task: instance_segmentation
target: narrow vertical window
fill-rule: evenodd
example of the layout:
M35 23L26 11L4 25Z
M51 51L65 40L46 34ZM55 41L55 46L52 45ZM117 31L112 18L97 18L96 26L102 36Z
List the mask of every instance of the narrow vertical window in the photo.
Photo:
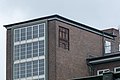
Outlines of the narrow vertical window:
M44 24L40 24L39 27L39 37L43 37L44 35Z
M66 49L70 50L69 49L69 29L65 28L60 26L59 29L59 47Z
M19 70L19 64L14 64L14 79L20 78L19 77L19 73L20 75Z
M111 53L111 42L107 41L105 41L105 54L110 53Z
M36 25L37 26L33 26L33 38L38 38L38 26Z
M27 27L27 40L30 39L32 39L32 27Z
M43 75L44 73L44 59L40 59L42 60L39 60L39 75Z
M32 56L32 43L28 43L27 46L27 58L31 58Z
M21 31L21 41L26 40L26 28L22 28Z
M44 55L44 40L40 41L39 42L39 56L40 56Z
M32 75L32 62L30 61L31 62L27 62L27 77L33 76Z
M15 42L19 41L20 36L20 32L19 29L16 29L14 35L14 40Z
M33 61L33 76L37 76L38 74L38 60L34 60L36 61Z
M21 63L20 66L20 77L23 78L24 78L26 73L25 72L25 63Z
M38 55L38 42L33 42L33 57L37 57Z
M19 60L19 59L20 49L19 51L20 47L21 46L17 45L14 47L14 60Z
M21 59L25 59L26 53L26 44L21 44Z

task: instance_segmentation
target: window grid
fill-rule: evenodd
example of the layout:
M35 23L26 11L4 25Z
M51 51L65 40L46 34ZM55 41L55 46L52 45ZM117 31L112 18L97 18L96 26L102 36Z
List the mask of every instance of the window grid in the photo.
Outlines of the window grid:
M19 60L31 58L42 56L44 56L44 40L39 41L30 43L29 43L17 45L14 46L14 56L13 54L14 58L14 61Z
M70 50L69 49L69 29L59 26L59 47L66 49Z
M43 23L41 24L35 25L27 27L15 29L14 32L14 42L18 42L31 39L42 37L44 36L45 26L45 24Z
M22 28L14 29L14 53L13 57L14 55L14 59L13 76L14 80L21 78L33 77L36 76L34 77L39 76L43 76L44 74L44 77L40 79L40 78L37 80L44 80L45 76L45 68L44 70L45 64L44 66L45 62L44 62L43 63L43 66L41 63L41 67L39 64L41 62L38 62L42 60L40 59L35 61L37 61L37 65L34 60L28 61L27 60L28 58L32 58L31 59L35 57L44 56L44 46L45 42L44 44L45 36L44 38L45 30L45 25L43 24L38 24L40 25L36 25ZM40 57L43 58L43 60L43 62L45 57ZM21 60L23 60L22 64L21 61ZM42 36L43 38L43 39L41 38ZM18 67L15 66L17 65ZM38 73L41 72L40 74ZM30 41L27 41L28 40Z
M22 63L14 64L14 79L22 78L29 77L39 76L44 75L44 66L45 68L44 62L45 64L44 59L40 59L40 60L31 61Z

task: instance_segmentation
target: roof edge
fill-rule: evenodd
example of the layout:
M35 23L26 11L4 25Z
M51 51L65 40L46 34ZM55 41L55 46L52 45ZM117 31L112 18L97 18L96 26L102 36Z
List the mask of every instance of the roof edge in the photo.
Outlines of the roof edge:
M57 18L55 19L59 18L57 19L63 19L61 20L67 21L74 24L82 26L89 29L100 33L101 35L102 33L102 36L106 35L110 37L116 37L116 36L102 31L89 26L78 22L72 20L59 15L56 14L52 15L39 18L34 19L21 22L10 24L6 25L2 25L6 28L10 28L9 27L17 25L31 22L45 19L50 20Z

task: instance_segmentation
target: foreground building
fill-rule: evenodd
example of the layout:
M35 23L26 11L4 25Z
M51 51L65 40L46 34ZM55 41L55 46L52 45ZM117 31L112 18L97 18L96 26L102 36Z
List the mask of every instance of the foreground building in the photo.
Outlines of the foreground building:
M77 78L72 80L120 80L120 73L115 73L109 72L107 73L102 74L104 75L96 76L91 76L83 78Z
M114 29L110 29L102 31L88 26L71 20L58 15L53 15L45 17L44 17L27 21L12 24L6 25L3 26L7 29L7 51L6 56L7 54L6 73L6 80L65 80L72 79L78 77L83 77L91 75L96 75L96 72L100 69L104 69L102 68L97 69L96 67L94 71L93 66L93 64L97 64L94 62L96 59L96 57L101 57L108 56L115 53L119 51L119 31ZM115 66L119 68L119 65Z

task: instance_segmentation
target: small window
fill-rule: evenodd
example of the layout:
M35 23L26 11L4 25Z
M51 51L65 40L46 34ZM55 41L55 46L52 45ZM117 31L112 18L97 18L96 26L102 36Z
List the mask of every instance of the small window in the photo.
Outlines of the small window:
M120 43L119 45L119 52L120 50Z
M114 73L120 73L120 67L115 67L114 69Z
M107 41L105 41L105 54L110 53L111 53L111 42Z
M65 28L60 26L59 29L59 47L66 49L70 50L69 49L69 29Z
M102 69L104 70L99 70L97 71L97 75L103 75L103 73L106 73L111 71L108 69Z

